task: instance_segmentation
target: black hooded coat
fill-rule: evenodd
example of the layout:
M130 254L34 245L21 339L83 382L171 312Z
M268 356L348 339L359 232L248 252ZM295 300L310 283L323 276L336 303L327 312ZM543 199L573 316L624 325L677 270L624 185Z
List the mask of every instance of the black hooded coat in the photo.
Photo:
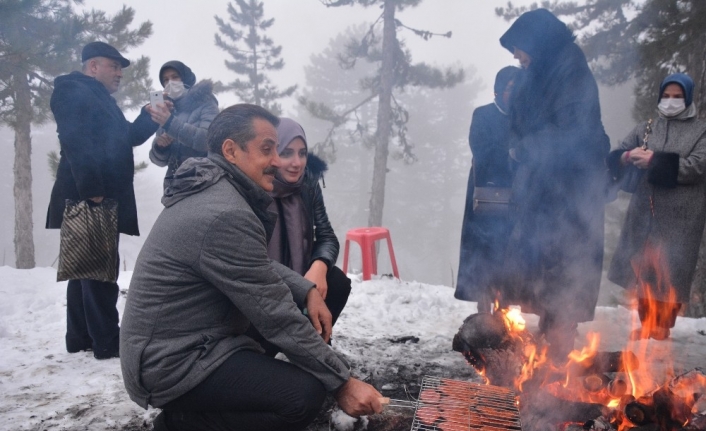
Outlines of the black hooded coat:
M610 149L610 143L602 125L597 86L583 53L574 42L574 37L566 25L545 9L538 9L521 15L499 41L511 53L516 47L529 54L532 63L516 78L510 109L512 147L518 166L513 185L513 202L516 221L508 246L508 265L513 274L511 302L520 302L524 310L568 322L592 321L600 285L603 256L604 203L607 178L605 159Z
M477 301L485 299L483 294L489 294L489 288L499 288L504 277L503 273L505 249L512 227L510 216L488 216L474 214L473 208L474 180L481 187L511 187L513 178L508 152L510 136L509 129L510 120L506 112L501 111L502 95L509 82L516 76L517 68L509 67L498 73L495 83L496 102L476 108L473 113L469 134L469 142L475 165L469 175L465 208L462 227L458 275L455 297L462 300Z

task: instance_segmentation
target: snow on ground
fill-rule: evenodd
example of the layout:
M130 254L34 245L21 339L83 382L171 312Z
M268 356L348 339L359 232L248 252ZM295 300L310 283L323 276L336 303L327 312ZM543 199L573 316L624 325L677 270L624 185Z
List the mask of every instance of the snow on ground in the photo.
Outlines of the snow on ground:
M147 430L157 410L145 411L130 401L123 387L118 359L96 361L90 352L67 354L64 344L65 322L65 282L56 283L56 270L49 267L23 271L0 266L0 414L0 430ZM451 351L451 340L464 318L476 311L475 304L454 300L452 288L386 279L362 282L355 280L349 302L334 330L333 347L349 359L356 375L373 383L384 392L398 390L399 379L390 378L397 374L421 378L424 373L468 379L474 374L459 353ZM645 349L648 357L664 372L672 367L678 372L706 366L706 318L692 319L679 317L670 342L643 341L637 344L636 349ZM636 313L624 308L598 307L595 321L579 325L580 335L576 345L580 348L587 332L599 332L602 338L600 350L611 351L624 349ZM121 289L127 289L132 272L121 272L119 282ZM537 316L524 315L530 330L536 330ZM117 308L122 313L125 297L121 295Z

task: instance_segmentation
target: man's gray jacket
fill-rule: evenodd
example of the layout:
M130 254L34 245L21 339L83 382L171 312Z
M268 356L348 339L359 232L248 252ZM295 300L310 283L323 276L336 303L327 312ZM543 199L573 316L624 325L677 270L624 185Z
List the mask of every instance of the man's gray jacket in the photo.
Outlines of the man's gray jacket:
M145 408L149 405L159 407L185 393L200 383L232 354L244 349L261 351L259 345L243 334L251 323L269 341L278 346L291 362L316 377L330 391L337 389L350 377L347 367L325 343L299 308L304 308L307 292L315 286L298 274L268 259L267 242L274 223L273 214L265 210L272 201L265 191L222 157L210 154L208 158L188 159L179 169L169 183L162 201L166 207L156 221L138 257L129 290L121 325L120 354L124 382L131 399Z

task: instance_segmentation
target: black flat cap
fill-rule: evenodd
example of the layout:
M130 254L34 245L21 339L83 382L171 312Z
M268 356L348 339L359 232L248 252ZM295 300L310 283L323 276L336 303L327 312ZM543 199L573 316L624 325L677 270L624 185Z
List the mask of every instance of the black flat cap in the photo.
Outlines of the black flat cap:
M84 62L95 57L103 57L119 61L123 68L130 66L130 61L121 55L116 48L104 42L97 41L86 44L82 50L81 60Z

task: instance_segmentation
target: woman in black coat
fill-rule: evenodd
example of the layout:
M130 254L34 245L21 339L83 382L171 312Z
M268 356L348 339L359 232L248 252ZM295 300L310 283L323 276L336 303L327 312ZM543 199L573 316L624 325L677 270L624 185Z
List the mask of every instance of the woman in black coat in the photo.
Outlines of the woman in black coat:
M280 156L281 164L273 182L274 188L270 195L275 199L270 209L277 212L278 218L268 246L268 254L270 258L294 270L316 285L332 315L332 319L334 324L344 308L351 290L351 281L335 264L337 260L340 246L328 218L319 181L327 169L326 163L315 155L308 153L306 138L303 128L294 120L287 118L281 118L277 129L279 140L277 149ZM255 335L269 355L276 354L278 349Z
M495 215L474 214L473 199L475 187L511 187L513 176L510 165L509 154L509 127L508 104L515 76L520 69L510 66L500 70L496 76L494 87L495 98L493 103L474 109L469 136L469 142L473 157L473 167L469 176L465 209L462 228L458 277L455 297L462 300L478 302L478 312L490 312L492 304L496 299L502 301L502 289L505 249L512 227L509 214Z
M512 197L515 208L516 223L508 245L508 256L514 279L515 296L523 306L523 310L540 315L540 329L550 346L550 353L555 360L564 360L573 347L577 323L593 319L601 278L603 247L604 206L607 175L605 161L611 145L601 122L597 85L582 51L575 43L571 30L546 9L537 9L521 15L500 39L501 44L519 59L523 69L515 83L510 108L512 142L511 156L518 162Z

